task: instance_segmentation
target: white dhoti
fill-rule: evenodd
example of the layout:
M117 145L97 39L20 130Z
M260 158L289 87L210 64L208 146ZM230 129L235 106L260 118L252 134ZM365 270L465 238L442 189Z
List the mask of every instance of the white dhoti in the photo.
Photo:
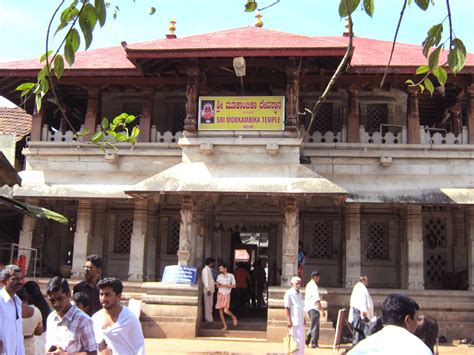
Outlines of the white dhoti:
M293 326L291 329L291 333L294 338L295 338L298 345L298 351L297 351L291 354L301 355L304 354L305 346L305 327L304 325L300 325L298 326Z
M209 296L206 291L203 293L204 305L204 317L206 321L211 322L213 321L213 302L214 294L212 291Z

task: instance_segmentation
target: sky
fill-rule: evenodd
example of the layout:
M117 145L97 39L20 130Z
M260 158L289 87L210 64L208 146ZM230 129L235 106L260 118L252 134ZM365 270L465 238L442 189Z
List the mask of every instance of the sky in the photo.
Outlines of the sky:
M132 43L163 38L168 31L169 21L174 18L177 22L176 36L181 37L245 26L252 26L255 22L255 13L247 13L243 11L246 0L110 0L114 5L118 5L120 9L116 21L110 15L105 26L94 34L94 40L91 48L97 48L121 45L121 41ZM0 41L1 45L0 62L40 57L44 52L46 31L49 20L60 0L0 0ZM278 4L262 12L264 28L311 36L328 36L341 35L344 30L344 20L339 19L338 10L339 0L281 0ZM373 18L368 17L360 8L353 15L355 36L392 41L403 0L375 0L375 12ZM426 13L413 4L406 10L399 35L399 42L421 44L430 26L443 21L447 13L445 1L435 0L435 6L431 6ZM451 10L455 35L463 40L468 52L474 52L474 0L451 0ZM274 0L258 0L259 7L271 4ZM148 15L148 10L152 5L158 11L153 15ZM448 36L448 23L446 19L444 36ZM58 42L61 38L59 34L53 40L53 44Z

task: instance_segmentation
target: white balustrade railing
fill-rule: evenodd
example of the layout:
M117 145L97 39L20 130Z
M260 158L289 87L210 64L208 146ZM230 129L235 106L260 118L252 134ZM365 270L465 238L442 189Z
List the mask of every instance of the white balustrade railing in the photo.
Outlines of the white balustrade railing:
M41 140L43 141L52 142L70 142L83 141L83 137L79 136L75 136L77 135L72 131L70 130L63 132L58 130L52 131L50 131L48 126L43 124ZM81 126L80 130L77 132L79 133L83 131L85 126Z
M426 126L420 126L420 144L427 144L440 145L444 144L448 145L463 144L468 144L468 130L466 126L462 127L462 131L457 135L444 129L430 128Z
M308 135L306 138L306 142L311 143L342 143L346 141L346 128L344 127L343 126L342 131L336 132L328 131L324 133L317 131L313 131L312 135Z
M179 131L173 134L171 131L166 131L162 133L158 131L155 130L157 129L153 126L151 130L151 133L150 138L151 142L161 143L176 144L178 143L179 138L183 137L183 132Z
M381 132L366 132L365 127L361 124L359 134L360 132L360 137L361 143L376 144L402 144L407 143L407 132L405 126L400 126L399 132L393 132L389 131L385 132L379 131Z

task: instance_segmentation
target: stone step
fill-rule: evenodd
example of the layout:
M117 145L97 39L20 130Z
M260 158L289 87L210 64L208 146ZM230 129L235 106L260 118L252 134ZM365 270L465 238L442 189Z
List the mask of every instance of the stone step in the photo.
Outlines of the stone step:
M217 329L200 329L198 337L201 338L212 339L210 338L221 339L243 339L251 341L252 340L262 341L266 341L267 335L266 331L244 330L235 329L231 329L224 331Z
M230 320L228 324L229 329L234 330L257 331L261 331L266 332L266 322L250 322L240 321L237 326L232 326ZM203 329L210 330L218 330L222 329L222 323L219 321L212 322L202 322L200 328L202 331Z

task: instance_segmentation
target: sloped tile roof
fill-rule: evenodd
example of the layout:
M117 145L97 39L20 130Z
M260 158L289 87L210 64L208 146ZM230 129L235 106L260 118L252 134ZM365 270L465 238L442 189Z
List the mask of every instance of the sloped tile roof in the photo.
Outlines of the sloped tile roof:
M17 142L25 136L29 134L31 130L32 116L25 111L19 107L12 108L6 107L0 107L0 134L15 134Z

